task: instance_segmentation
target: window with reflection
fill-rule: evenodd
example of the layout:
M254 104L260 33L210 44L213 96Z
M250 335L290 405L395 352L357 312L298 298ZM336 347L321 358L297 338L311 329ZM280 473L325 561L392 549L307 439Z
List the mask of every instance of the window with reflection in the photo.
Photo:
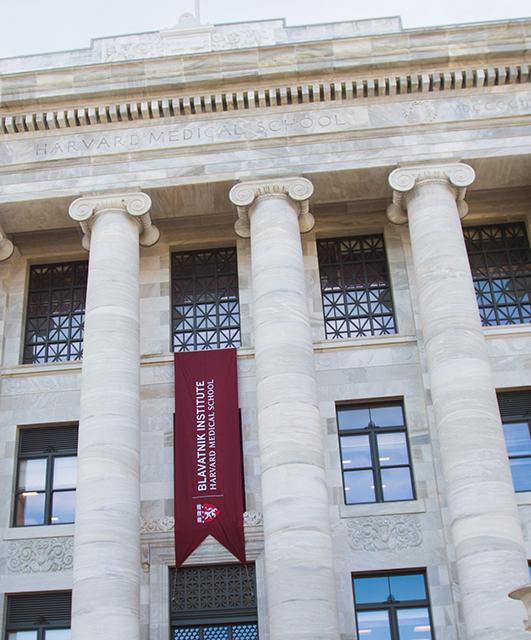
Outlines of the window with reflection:
M356 405L338 405L337 415L345 504L352 504L414 500L415 496L413 477L403 406L401 402Z
M472 273L482 324L486 326L527 323L531 321L531 252L525 223L511 223L473 227L465 227L463 231Z
M396 333L396 327L386 254L383 235L366 236L320 240L317 244L326 339L331 339L392 334Z
M77 460L77 443L78 431L77 426L62 426L60 427L41 427L21 429L19 437L17 478L14 522L14 526L58 525L74 522Z
M503 430L515 492L531 491L531 389L518 391L499 393L498 400L502 422Z
M59 362L81 359L82 355L88 262L82 261L44 265L34 265L30 267L26 319L25 337L23 359L23 364L34 363Z
M172 323L173 351L189 351L236 347L240 346L240 319L237 262L236 248L220 249L173 253L171 257Z
M6 640L70 640L71 600L71 592L46 592L42 593L28 593L7 596L6 635Z
M182 567L176 572L172 570L170 574L171 624L171 640L259 640L258 632L256 598L256 582L254 565L230 565Z
M433 634L429 599L425 572L401 572L399 573L373 573L353 576L353 586L358 638L367 638L371 640L433 640Z

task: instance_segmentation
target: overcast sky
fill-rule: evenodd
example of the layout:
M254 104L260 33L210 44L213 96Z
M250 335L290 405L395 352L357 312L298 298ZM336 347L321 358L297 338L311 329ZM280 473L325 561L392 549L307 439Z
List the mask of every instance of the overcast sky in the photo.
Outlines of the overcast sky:
M91 38L105 36L157 30L175 25L182 13L193 10L195 0L90 0L83 2L76 0L0 0L0 58L36 53L89 47ZM289 25L401 15L405 29L431 25L506 19L531 16L531 0L368 0L201 0L201 18L203 23L220 23L272 18L286 18Z

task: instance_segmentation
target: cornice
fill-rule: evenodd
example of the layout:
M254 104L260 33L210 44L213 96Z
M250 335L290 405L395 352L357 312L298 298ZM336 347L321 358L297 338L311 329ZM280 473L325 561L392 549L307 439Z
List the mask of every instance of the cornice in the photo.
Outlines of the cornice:
M134 99L112 102L89 103L84 106L63 107L40 111L4 113L0 117L0 139L27 133L78 129L126 122L188 119L199 115L229 112L254 112L259 109L271 110L292 105L317 104L348 104L376 99L415 95L460 94L479 89L483 90L493 87L526 85L531 83L530 64L524 62L512 65L472 67L413 72L400 71L396 74L389 71L386 75L368 72L362 76L342 78L334 73L334 80L320 78L314 82L277 82L268 88L257 88L253 86L211 92L203 90L177 96L173 95L157 96L150 99Z
M250 230L249 209L257 199L269 197L286 196L296 204L299 212L299 228L302 233L308 232L314 227L315 221L309 210L309 199L313 193L313 184L305 178L299 177L287 177L285 178L273 178L264 180L244 181L232 187L229 196L230 201L235 205L238 213L238 219L235 225L235 231L241 237L246 238L250 237Z

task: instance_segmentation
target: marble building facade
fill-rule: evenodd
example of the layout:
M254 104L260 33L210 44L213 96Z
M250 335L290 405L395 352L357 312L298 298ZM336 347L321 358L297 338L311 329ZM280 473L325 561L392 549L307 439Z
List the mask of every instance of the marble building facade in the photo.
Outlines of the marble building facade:
M394 18L288 28L281 20L210 26L182 20L178 26L157 32L93 40L90 49L0 60L0 598L0 627L8 640L54 638L43 623L35 635L23 636L23 616L10 628L10 604L22 595L72 591L72 639L162 640L170 637L173 553L173 368L172 254L236 248L239 306L238 376L244 459L246 548L256 574L256 619L261 640L359 639L525 640L526 606L508 595L529 583L531 551L531 491L515 487L497 397L531 391L530 275L529 246L518 245L520 289L509 315L487 318L469 254L473 228L519 229L526 239L531 231L531 19L407 30ZM22 432L78 425L75 523L17 525ZM325 291L324 242L383 237L390 323L377 325L369 312L366 331L331 330ZM380 458L377 496L355 500L344 489L358 491L344 453L341 421L346 412L392 404L403 407L411 494L388 499ZM28 359L28 293L33 266L88 261L83 352ZM426 598L371 601L354 603L353 579L425 575ZM187 568L231 564L235 559L215 541L208 540L186 561ZM429 607L429 624L401 625L400 611L418 612ZM490 268L491 280L505 278L512 259ZM390 635L378 624L376 609L390 616ZM517 424L529 420L530 404ZM490 293L495 307L503 294Z

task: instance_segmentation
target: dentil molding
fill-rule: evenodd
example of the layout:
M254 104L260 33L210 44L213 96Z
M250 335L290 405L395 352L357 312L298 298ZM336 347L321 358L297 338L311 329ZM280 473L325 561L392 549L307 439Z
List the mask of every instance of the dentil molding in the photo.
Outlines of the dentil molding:
M88 251L90 247L90 226L96 215L108 210L121 210L137 219L141 226L140 237L140 244L147 247L152 246L157 242L160 236L159 230L152 223L149 211L151 207L151 199L147 194L140 192L107 194L83 196L75 200L69 207L69 214L72 219L79 222L84 235L82 242L83 247Z
M10 542L8 548L7 570L11 573L19 573L23 574L57 572L71 570L73 565L73 537L57 537L55 538L44 538L26 539Z
M262 197L284 195L288 197L297 205L299 212L299 228L302 233L310 231L316 222L309 210L309 199L313 193L313 185L308 179L300 177L288 177L286 178L276 178L241 182L232 188L229 195L230 201L237 207L238 219L235 225L235 231L241 237L246 238L250 237L250 229L249 210L256 200Z
M417 185L431 181L445 181L455 189L457 206L460 217L464 218L468 212L468 206L465 200L466 188L472 184L475 178L475 172L473 168L463 163L457 162L445 163L414 165L399 167L391 172L388 179L393 192L393 200L387 209L387 215L390 221L396 224L403 224L407 222L407 206L406 197Z
M422 535L420 523L417 516L404 516L366 517L353 519L347 522L349 545L356 551L375 552L384 551L398 551L417 547L422 544Z

